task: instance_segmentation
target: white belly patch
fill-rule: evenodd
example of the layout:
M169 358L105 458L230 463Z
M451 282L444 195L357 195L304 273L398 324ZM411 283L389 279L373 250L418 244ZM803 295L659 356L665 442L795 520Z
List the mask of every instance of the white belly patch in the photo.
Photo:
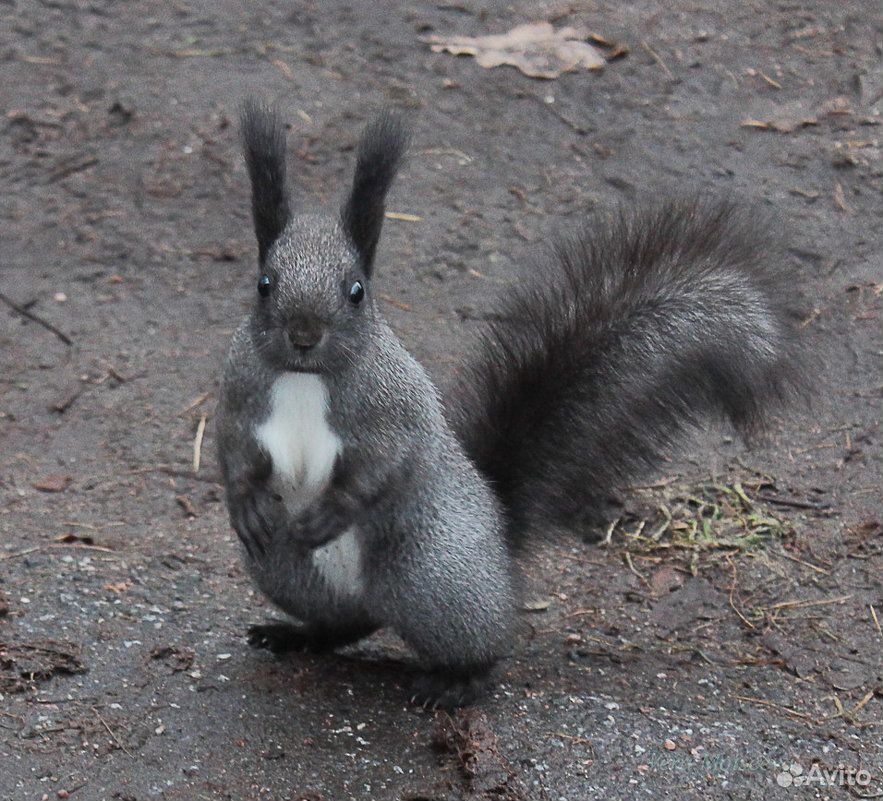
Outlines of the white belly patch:
M278 484L289 509L294 513L305 507L328 483L337 457L341 449L341 440L327 423L328 392L319 375L303 373L286 373L275 380L270 393L271 408L270 415L256 430L256 439L271 457L273 465L273 478Z
M313 565L334 594L340 596L355 597L361 594L364 589L364 580L361 562L361 549L359 541L353 528L349 528L344 534L327 544L315 550L312 555Z
M319 375L300 373L286 373L275 380L270 393L270 413L267 419L256 428L255 438L271 457L273 466L273 479L290 513L296 514L306 507L327 485L343 443L327 422L328 395L326 386ZM353 527L337 538L312 552L312 565L335 596L356 597L365 589L361 561L361 545Z

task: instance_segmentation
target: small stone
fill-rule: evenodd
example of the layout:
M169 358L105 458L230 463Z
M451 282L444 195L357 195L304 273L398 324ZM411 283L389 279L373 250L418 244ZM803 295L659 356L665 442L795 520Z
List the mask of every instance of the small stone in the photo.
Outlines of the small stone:
M670 739L666 739L663 744L664 748L667 750L672 751L676 749L678 745L674 741Z

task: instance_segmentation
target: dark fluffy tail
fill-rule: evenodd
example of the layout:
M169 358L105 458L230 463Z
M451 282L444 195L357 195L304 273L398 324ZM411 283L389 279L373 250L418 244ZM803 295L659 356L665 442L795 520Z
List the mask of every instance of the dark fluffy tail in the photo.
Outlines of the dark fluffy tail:
M509 515L513 542L519 543L528 529L592 520L611 494L656 466L687 428L699 425L707 414L724 414L744 434L760 428L769 406L788 391L795 373L794 330L784 303L783 265L759 226L734 204L694 201L669 203L617 218L557 243L552 260L509 293L492 321L485 327L453 396L452 418L467 452L495 487Z

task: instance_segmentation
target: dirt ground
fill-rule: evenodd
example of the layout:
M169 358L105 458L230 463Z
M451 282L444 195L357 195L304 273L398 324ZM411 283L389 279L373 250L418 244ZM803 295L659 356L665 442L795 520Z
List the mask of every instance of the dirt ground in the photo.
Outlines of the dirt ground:
M883 414L883 9L878 2L486 2L415 3L0 0L0 217L0 799L152 799L499 799L880 797L883 792ZM407 707L408 655L394 638L382 634L339 656L274 658L245 646L244 629L272 612L243 574L218 485L212 417L226 342L254 291L256 257L235 123L237 105L250 92L278 101L291 123L292 170L299 204L337 204L352 170L352 147L366 118L385 104L404 109L414 128L413 151L389 203L403 218L388 220L378 260L383 309L406 343L444 384L487 305L551 233L612 206L691 187L736 195L779 220L801 279L794 289L811 363L812 405L783 409L766 440L746 451L725 429L711 428L629 499L607 545L566 541L530 561L521 636L492 699L452 719ZM587 27L630 50L599 73L580 72L544 82L431 50L421 36L494 33L539 19ZM202 438L201 466L193 472L194 444Z

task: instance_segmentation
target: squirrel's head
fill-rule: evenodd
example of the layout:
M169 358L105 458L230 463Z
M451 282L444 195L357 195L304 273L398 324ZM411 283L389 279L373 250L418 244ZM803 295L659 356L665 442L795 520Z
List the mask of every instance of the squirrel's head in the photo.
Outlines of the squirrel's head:
M338 216L322 216L292 213L287 190L285 129L277 114L250 101L242 112L242 133L246 162L252 186L252 209L259 254L259 270L250 330L259 356L276 369L309 372L339 369L358 357L360 341L369 330L374 311L371 287L374 259L384 217L385 198L405 150L408 135L397 117L385 113L367 126L361 138L353 184Z

